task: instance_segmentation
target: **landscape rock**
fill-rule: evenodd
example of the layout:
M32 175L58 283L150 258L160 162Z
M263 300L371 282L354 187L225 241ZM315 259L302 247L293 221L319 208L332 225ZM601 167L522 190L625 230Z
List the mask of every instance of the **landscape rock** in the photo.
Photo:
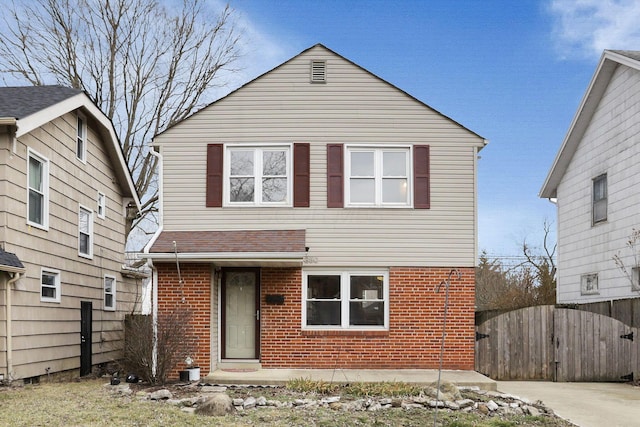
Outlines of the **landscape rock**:
M486 405L489 410L490 411L492 412L497 410L499 407L499 405L492 400L490 400Z
M167 400L172 398L172 394L169 390L165 389L160 389L149 394L148 398L150 399L148 400Z
M244 401L242 405L244 409L248 409L253 408L256 406L257 402L256 398L252 396L248 396Z
M223 416L232 412L235 410L232 400L226 393L215 393L196 408L195 413L200 415L217 416Z

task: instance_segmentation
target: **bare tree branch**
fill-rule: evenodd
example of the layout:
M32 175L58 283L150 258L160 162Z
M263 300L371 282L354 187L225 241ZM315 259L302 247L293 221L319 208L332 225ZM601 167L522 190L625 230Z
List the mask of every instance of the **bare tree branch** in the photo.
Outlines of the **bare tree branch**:
M3 16L4 27L0 32L0 73L29 84L60 84L83 89L113 122L143 205L142 217L157 212L156 158L149 153L149 143L154 135L190 115L211 101L212 89L224 85L219 72L234 72L233 66L240 57L240 35L237 29L234 12L228 5L221 11L213 12L204 0L183 0L179 3L154 0L35 0L11 2ZM149 222L138 219L133 222L134 227Z

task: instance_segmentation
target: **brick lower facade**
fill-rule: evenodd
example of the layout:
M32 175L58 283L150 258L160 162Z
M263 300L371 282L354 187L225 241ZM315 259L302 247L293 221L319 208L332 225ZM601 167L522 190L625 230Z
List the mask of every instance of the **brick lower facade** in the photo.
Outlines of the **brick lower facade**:
M260 288L260 362L264 368L423 369L435 369L439 367L445 297L445 287L436 293L437 286L447 279L451 268L418 268L392 267L389 272L389 331L303 331L301 327L302 317L302 270L295 268L262 268ZM214 366L219 354L210 354L212 329L219 327L211 323L212 279L213 270L210 264L181 264L183 284L179 287L175 265L158 264L158 305L160 311L185 304L193 311L192 329L198 338L195 359L200 366ZM453 278L450 285L443 369L473 370L475 337L474 320L475 278L474 268L460 268L461 279ZM284 304L265 304L267 294L285 295Z

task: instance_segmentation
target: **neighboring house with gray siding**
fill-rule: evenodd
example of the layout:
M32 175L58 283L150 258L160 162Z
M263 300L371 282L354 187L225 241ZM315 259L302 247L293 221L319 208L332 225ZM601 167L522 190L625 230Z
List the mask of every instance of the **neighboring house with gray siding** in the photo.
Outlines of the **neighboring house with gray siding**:
M557 303L588 303L638 297L640 293L638 278L639 259L627 245L634 229L640 231L640 84L640 51L605 50L541 190L540 197L556 199L558 248L557 275ZM613 260L618 254L628 273L624 274ZM640 255L640 239L635 244L636 255Z
M198 346L191 356L206 374L224 366L274 368L438 368L439 348L445 292L436 293L436 287L454 273L451 285L450 320L444 367L448 369L474 369L474 270L477 253L477 153L487 144L483 138L396 87L322 45L315 45L154 137L154 147L160 159L161 195L161 227L144 252L154 266L155 315L185 310L193 315L190 336Z
M7 380L23 379L28 381L47 374L78 369L82 375L90 373L93 366L121 358L123 343L123 315L135 309L139 293L139 279L132 278L128 269L123 269L127 207L139 210L139 200L111 121L95 106L83 91L59 86L0 87L0 374Z

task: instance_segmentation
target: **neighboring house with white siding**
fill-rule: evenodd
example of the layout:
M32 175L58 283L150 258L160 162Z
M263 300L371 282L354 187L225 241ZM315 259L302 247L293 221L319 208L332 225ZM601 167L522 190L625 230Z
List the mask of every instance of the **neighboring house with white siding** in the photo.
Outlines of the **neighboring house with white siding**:
M640 239L636 243L635 251L628 244L634 230L640 230L640 55L640 51L605 50L541 190L540 197L557 200L557 225L558 247L557 276L557 303L587 303L639 297L640 289L638 278L639 259ZM613 260L618 254L628 273L624 274Z
M435 289L451 276L445 369L474 369L474 270L477 252L477 154L487 143L482 137L319 43L157 135L153 145L160 159L161 199L161 228L144 251L154 266L154 315L176 311L191 312L191 336L198 348L191 356L206 373L239 362L263 368L438 368L445 291Z
M91 373L93 366L122 358L123 344L123 315L134 310L139 294L139 279L131 278L129 269L123 269L127 207L131 205L137 213L139 200L111 121L95 106L83 91L59 86L24 87L0 87L0 376L6 380L37 381L38 377L63 371L80 371L81 376Z

